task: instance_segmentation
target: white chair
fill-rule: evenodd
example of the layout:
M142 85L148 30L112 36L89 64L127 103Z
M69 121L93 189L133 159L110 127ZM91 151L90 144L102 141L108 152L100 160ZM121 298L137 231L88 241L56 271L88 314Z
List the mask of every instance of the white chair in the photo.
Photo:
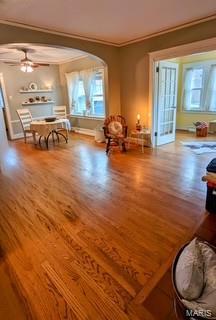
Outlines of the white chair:
M53 109L53 115L57 117L58 118L62 118L67 119L66 106L54 106Z
M67 119L67 113L66 106L54 106L53 109L53 115L57 117L58 118L63 119ZM59 129L58 127L58 131L64 130L65 132L66 130L67 139L68 137L68 133L70 129L71 131L71 128L69 120L67 120L64 125L62 125Z
M36 143L36 132L30 129L30 124L32 121L32 116L29 110L30 109L26 109L22 108L24 109L18 109L16 110L23 129L25 144L26 142L27 134L30 133L32 134L34 142L35 145Z

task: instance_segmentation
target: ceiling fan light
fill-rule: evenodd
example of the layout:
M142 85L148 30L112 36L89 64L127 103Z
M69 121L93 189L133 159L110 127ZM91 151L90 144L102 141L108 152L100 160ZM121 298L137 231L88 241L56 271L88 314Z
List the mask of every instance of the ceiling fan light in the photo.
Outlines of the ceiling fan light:
M27 65L27 72L33 72L34 69L31 67L33 66Z
M33 72L34 69L29 65L28 64L24 64L20 66L22 67L19 69L23 72L27 72L28 73Z

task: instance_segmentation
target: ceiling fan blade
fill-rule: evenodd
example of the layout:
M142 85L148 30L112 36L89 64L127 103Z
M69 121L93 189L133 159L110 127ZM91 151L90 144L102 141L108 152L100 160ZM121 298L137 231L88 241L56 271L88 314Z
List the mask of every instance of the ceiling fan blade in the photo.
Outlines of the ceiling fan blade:
M12 66L18 66L21 64L19 63L18 63L10 61L3 61L3 63L8 64Z
M0 52L0 54L8 54L12 52L10 51L4 51Z
M36 63L37 65L42 66L50 66L50 64L46 63Z

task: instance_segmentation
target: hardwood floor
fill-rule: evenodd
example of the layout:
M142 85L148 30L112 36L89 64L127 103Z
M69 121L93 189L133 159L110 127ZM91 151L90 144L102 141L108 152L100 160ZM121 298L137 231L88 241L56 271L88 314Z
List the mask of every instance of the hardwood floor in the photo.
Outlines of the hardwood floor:
M212 154L197 156L178 142L152 150L146 148L144 154L133 148L125 154L115 151L109 158L105 155L104 146L95 144L92 138L72 134L68 145L63 143L48 151L36 149L30 144L25 145L23 141L11 142L0 177L0 320L38 319L73 319L146 320L159 319L145 304L153 289L168 270L174 256L180 245L190 238L207 216L204 209L206 187L200 178L205 172L205 167L212 158Z

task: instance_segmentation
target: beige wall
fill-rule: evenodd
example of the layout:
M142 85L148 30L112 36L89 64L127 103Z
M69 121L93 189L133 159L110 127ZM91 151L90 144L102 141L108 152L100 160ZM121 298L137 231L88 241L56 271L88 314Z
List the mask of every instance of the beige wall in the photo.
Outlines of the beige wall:
M17 42L37 43L49 45L55 45L79 49L95 55L104 60L108 67L108 101L109 113L117 113L121 112L125 116L130 127L134 127L137 112L141 114L142 120L146 124L150 124L151 114L149 107L149 98L148 94L149 82L149 62L148 53L159 50L214 37L216 37L216 20L212 20L168 33L136 43L119 48L102 44L73 38L69 37L51 34L8 25L0 24L0 44Z
M22 106L22 102L27 101L29 97L41 96L45 96L55 101L55 105L61 105L63 102L61 89L60 85L59 68L57 65L52 65L48 67L41 67L35 70L31 73L24 73L20 71L19 67L13 67L3 63L0 63L0 71L3 75L10 114L11 116L11 122L13 130L14 135L22 133L22 129L17 115L16 110L20 108L25 108ZM46 104L42 105L28 105L27 107L32 114L33 118L42 117L48 116L52 114L52 110L53 104ZM23 87L28 87L31 82L35 82L39 87L43 88L46 86L51 85L53 88L53 92L49 93L33 93L22 94L18 91Z
M101 60L96 58L92 56L89 56L84 58L75 60L64 64L59 65L60 79L63 97L64 105L68 106L68 97L67 86L66 82L65 73L82 70L95 67L105 67L105 65ZM72 117L71 120L72 125L75 127L83 128L88 129L95 129L96 126L100 124L103 125L103 120L88 119L84 119L81 117Z
M50 45L57 46L61 46L65 47L78 49L96 56L102 59L107 64L108 70L108 95L109 113L119 113L121 109L120 102L120 94L119 53L119 48L112 46L105 45L100 43L82 40L70 37L52 34L24 28L18 27L2 24L0 24L0 44L11 43L30 43Z
M147 39L121 48L120 54L121 68L121 98L122 114L126 117L130 127L134 127L136 120L136 114L141 113L141 122L150 127L151 121L151 112L149 104L149 58L148 53L189 43L214 37L216 37L216 20L206 22L171 32L152 38Z
M208 122L212 120L216 120L216 116L215 114L207 113L191 113L182 111L182 92L183 70L183 64L197 62L202 62L211 60L215 60L216 62L216 51L212 51L205 54L197 55L193 55L182 57L178 59L179 67L179 71L178 92L178 97L177 114L177 118L176 128L179 129L187 129L190 127L194 127L193 123L197 121L204 121Z

